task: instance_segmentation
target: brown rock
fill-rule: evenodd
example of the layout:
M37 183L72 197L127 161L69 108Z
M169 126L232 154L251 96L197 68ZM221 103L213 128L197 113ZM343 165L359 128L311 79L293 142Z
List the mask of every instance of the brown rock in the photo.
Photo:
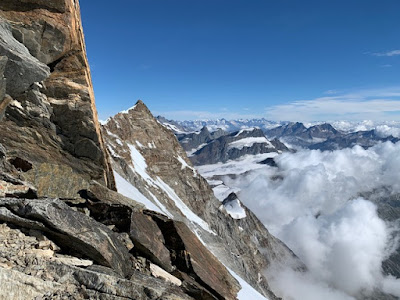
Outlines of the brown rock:
M170 254L168 250L164 244L164 238L162 233L155 221L153 221L151 217L140 213L132 212L131 221L131 225L129 234L136 248L146 256L153 262L159 265L170 273L173 269L171 262Z
M230 274L220 261L215 258L210 252L189 229L183 222L174 222L174 226L185 247L192 268L197 277L214 291L226 299L236 299L237 294L240 289L238 283Z
M104 225L81 213L75 211L64 203L59 200L46 199L36 200L8 199L0 199L0 206L6 206L15 214L20 217L16 217L8 212L0 213L0 219L25 227L29 228L39 229L45 232L61 246L75 251L93 260L99 264L110 267L122 276L129 276L131 271L130 257L127 249L119 240L115 234ZM3 211L6 207L0 207Z
M88 65L81 21L79 3L75 0L2 0L0 4L0 19L8 23L2 27L4 32L9 38L3 48L9 59L12 55L7 49L13 46L21 52L18 58L11 57L17 66L21 66L22 72L10 72L16 68L6 68L7 80L14 85L7 85L7 90L20 105L17 107L8 107L3 121L0 125L0 141L11 154L29 160L33 167L26 178L39 189L39 196L54 196L66 198L75 197L77 192L88 187L90 180L94 179L114 190L114 180L101 134L96 111L90 72ZM43 85L31 86L32 82L44 80L48 76ZM0 75L0 96L4 78ZM20 73L32 74L20 77ZM0 100L0 106L6 106ZM68 181L63 183L61 179Z

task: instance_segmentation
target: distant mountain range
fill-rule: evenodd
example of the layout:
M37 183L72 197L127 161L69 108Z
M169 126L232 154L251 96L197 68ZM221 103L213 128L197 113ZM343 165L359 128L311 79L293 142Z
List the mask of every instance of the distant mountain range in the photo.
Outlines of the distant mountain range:
M399 138L394 137L391 135L383 137L375 130L350 132L350 133L336 130L332 125L325 123L326 124L315 125L307 128L301 123L290 123L272 129L266 130L265 133L268 138L276 138L281 140L282 142L295 148L299 148L318 149L324 151L335 150L352 147L358 145L364 148L368 148L373 146L380 142L390 141L394 143L398 142Z
M211 131L215 131L219 129L229 132L239 131L239 130L248 128L252 128L256 127L265 130L284 125L290 122L280 122L270 121L263 118L261 119L250 119L228 120L224 119L210 120L198 120L178 121L168 120L165 118L160 116L156 118L163 124L169 126L176 133L186 133L199 131L205 126Z
M187 153L193 164L197 165L212 164L236 159L246 155L254 155L266 153L282 153L282 151L290 151L287 147L277 139L269 140L261 129L257 128L244 129L231 133L226 132L220 129L211 133L206 127L203 127L200 132L185 134L178 134L177 137L180 143Z
M265 153L266 148L255 142L250 145L244 145L239 151L230 149L228 144L234 141L233 137L241 130L248 129L258 129L254 134L253 138L263 138L272 143L279 143L277 151L284 151L288 148L293 149L307 149L329 151L352 147L356 145L366 148L373 146L380 142L390 141L394 143L398 142L400 134L393 136L392 134L400 132L400 125L392 122L376 124L369 122L360 123L340 122L335 122L335 126L325 123L312 125L295 122L275 122L264 119L240 120L233 120L229 121L224 119L195 121L172 121L158 116L158 121L170 129L174 131L185 150L189 153L194 164L215 163L216 158L223 162L229 159L233 159L246 154L254 154ZM204 158L206 152L212 158Z

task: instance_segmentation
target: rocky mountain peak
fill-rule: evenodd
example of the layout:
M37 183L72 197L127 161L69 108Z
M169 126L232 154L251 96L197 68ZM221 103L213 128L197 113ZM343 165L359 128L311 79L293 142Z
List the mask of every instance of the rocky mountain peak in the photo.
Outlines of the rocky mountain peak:
M257 243L276 245L271 249L271 254L278 250L287 253L283 257L294 257L290 251L286 252L281 243L277 242L254 216L238 201L228 202L226 208L215 197L212 190L205 180L196 171L172 132L153 117L143 113L135 107L127 113L120 113L111 118L104 126L103 130L112 159L113 168L116 174L118 189L124 189L129 185L136 187L127 189L127 196L132 193L148 207L175 220L181 221L198 234L205 243L212 245L213 253L226 265L245 278L260 291L272 299L276 299L269 289L266 279L261 274L261 269L267 266L274 255L265 258L258 249ZM247 254L239 264L234 253L242 253L244 250ZM230 206L240 209L240 226L237 222L239 214L230 212ZM193 139L201 137L206 130L190 134ZM222 245L230 244L229 251ZM259 242L255 242L254 235L259 238ZM210 138L210 133L206 136Z
M150 111L146 105L145 105L143 101L139 99L136 103L133 108L133 110L137 112L141 112L149 117L153 118L153 117Z

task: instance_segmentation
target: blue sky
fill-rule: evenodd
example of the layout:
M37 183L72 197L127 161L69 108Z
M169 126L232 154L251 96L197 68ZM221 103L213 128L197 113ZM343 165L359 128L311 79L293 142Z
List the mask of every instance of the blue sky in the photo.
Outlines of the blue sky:
M226 118L239 118L262 117L273 120L298 120L302 121L384 119L400 120L400 0L335 1L263 0L120 0L100 1L81 1L81 10L99 117L104 119L133 105L138 99L142 99L155 114L161 114L173 119Z

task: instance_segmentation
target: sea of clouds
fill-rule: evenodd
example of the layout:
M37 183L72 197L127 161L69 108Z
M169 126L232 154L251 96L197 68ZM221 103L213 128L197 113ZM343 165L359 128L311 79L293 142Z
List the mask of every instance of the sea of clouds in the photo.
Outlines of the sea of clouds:
M249 172L234 179L225 178L225 182L228 186L239 189L239 197L260 219L272 233L283 241L298 255L308 268L308 272L296 272L289 268L275 272L266 272L274 289L285 299L350 299L359 298L377 289L400 297L400 279L383 275L381 267L382 263L397 247L397 241L393 237L393 231L397 229L395 224L388 223L379 218L376 205L360 196L360 192L369 192L384 186L388 188L388 193L400 193L400 143L394 144L389 142L372 147L366 150L358 146L353 148L329 152L312 151L306 150L295 153L285 153L275 158L279 168L266 167Z

